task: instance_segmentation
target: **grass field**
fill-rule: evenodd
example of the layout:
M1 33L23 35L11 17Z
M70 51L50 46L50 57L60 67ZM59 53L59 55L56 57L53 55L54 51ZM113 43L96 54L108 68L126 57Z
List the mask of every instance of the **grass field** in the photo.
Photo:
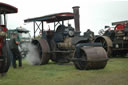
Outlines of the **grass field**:
M27 63L24 59L23 64L23 68L21 68L13 69L12 67L10 68L8 73L4 77L0 77L0 85L128 85L128 58L112 58L114 59L110 59L105 69L97 70L83 70L85 71L76 70L72 63L63 65L59 65L51 63L47 65L41 66L32 66L28 64Z

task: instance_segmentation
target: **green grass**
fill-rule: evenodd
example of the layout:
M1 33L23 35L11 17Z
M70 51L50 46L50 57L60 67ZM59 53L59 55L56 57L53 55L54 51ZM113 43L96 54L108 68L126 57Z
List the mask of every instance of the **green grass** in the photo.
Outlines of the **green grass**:
M8 73L4 77L0 77L0 85L128 85L128 58L114 58L110 59L105 69L97 70L83 70L85 71L76 70L72 63L63 65L59 65L51 63L43 66L34 66L27 64L27 63L24 59L23 64L23 68L21 68L13 69L12 67L10 68Z

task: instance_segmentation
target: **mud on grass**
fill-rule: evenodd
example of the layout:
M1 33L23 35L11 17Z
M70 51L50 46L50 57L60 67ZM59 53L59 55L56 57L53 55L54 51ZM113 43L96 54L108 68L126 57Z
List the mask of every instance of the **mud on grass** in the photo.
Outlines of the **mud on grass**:
M58 65L51 62L52 63L42 66L32 66L28 64L24 59L23 64L23 68L21 68L13 69L12 67L10 68L8 73L4 77L0 77L0 85L128 85L128 58L112 58L114 59L110 59L105 69L99 70L87 70L89 71L83 70L85 71L76 70L72 63L63 65Z

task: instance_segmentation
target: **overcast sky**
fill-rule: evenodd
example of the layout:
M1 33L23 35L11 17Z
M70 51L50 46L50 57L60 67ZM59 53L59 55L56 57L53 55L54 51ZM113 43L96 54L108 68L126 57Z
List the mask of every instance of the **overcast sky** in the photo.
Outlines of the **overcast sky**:
M41 16L45 15L50 14L61 12L72 12L72 7L75 6L80 6L80 27L82 32L88 30L86 29L90 29L96 33L97 35L99 30L104 28L105 25L111 25L111 23L117 21L128 20L128 9L127 11L128 5L128 1L116 0L0 0L0 2L2 2L10 4L17 7L18 9L18 13L16 14L12 14L8 15L7 20L8 18L8 27L9 29L13 29L19 26L23 26L24 22L23 21L24 19ZM27 29L31 31L31 34L33 34L33 27L32 29L33 23L24 25Z

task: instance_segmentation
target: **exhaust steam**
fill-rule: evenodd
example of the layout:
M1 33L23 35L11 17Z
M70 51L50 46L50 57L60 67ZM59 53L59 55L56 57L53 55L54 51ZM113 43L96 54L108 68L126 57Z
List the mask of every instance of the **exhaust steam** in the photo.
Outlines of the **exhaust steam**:
M28 47L29 51L27 55L26 60L30 63L28 64L35 65L40 65L40 61L41 63L39 56L38 49L35 45L31 44L30 43Z

